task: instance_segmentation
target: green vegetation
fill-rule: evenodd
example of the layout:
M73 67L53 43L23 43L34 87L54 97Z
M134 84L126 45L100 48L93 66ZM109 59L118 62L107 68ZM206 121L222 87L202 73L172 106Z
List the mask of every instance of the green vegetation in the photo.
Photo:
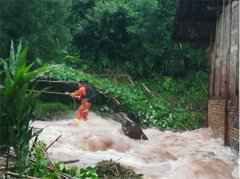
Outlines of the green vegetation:
M165 75L184 75L193 70L206 69L206 64L202 55L202 51L198 49L192 49L188 44L179 44L173 41L172 36L174 29L174 24L176 8L176 1L174 0L122 0L112 0L108 1L100 0L82 0L78 1L73 1L73 6L72 19L76 24L73 29L73 45L80 54L82 61L90 65L92 70L102 72L108 70L113 70L113 72L126 73L136 77L143 77L150 76L154 72Z
M141 119L141 123L147 126L153 126L164 129L192 129L200 127L205 111L204 106L206 106L207 94L206 88L207 76L205 73L200 73L194 74L194 76L183 79L176 79L169 77L156 77L156 79L148 80L142 80L134 81L135 85L134 87L125 82L120 82L107 78L101 78L96 75L93 75L79 71L64 65L51 65L44 76L60 80L86 80L88 81L97 87L117 97L120 101L123 107L136 114ZM146 92L143 86L145 84L152 90L153 96Z
M34 112L34 116L35 120L48 120L55 119L57 117L64 115L72 110L71 106L62 103L54 102L50 102L38 101L36 105L36 108Z
M153 72L163 75L179 76L184 76L200 70L206 71L207 67L203 49L193 49L190 44L180 43L175 42L172 38L174 30L176 4L176 0L110 0L108 1L102 0L23 0L19 1L11 0L0 0L0 46L1 52L0 56L7 57L7 49L11 40L18 41L21 39L30 47L30 58L33 60L38 57L37 63L67 63L77 67L83 67L92 72L102 72L111 71L114 73L127 73L135 77L139 77L143 78L151 76Z
M59 179L59 177L73 177L79 179L87 179L85 178L93 179L97 179L98 177L97 173L96 172L96 168L94 167L80 168L67 166L63 163L59 162L55 163L56 162L51 162L46 156L45 152L46 150L46 146L45 144L41 142L37 142L34 147L32 153L34 159L33 160L29 166L28 171L28 175L46 179Z
M71 39L71 35L70 30L67 25L68 11L71 2L67 0L61 0L57 1L53 0L22 0L18 1L14 0L0 0L0 57L6 57L8 54L8 49L11 40L16 41L22 40L30 49L30 53L29 55L31 60L35 60L37 58L41 58L45 62L49 62L50 60L57 59L61 53L67 46L66 44L70 43Z
M33 64L27 65L27 49L22 48L21 42L18 46L16 51L15 51L13 43L11 43L11 47L10 54L9 58L5 59L1 59L0 62L4 70L2 75L3 79L2 83L4 88L0 90L0 146L3 146L8 153L10 149L13 146L16 156L16 168L22 172L24 172L25 168L28 164L29 160L29 143L34 134L30 125L30 121L33 120L33 112L35 107L36 95L32 91L33 88L30 85L32 80L33 80L46 69L44 67L36 69L32 69Z

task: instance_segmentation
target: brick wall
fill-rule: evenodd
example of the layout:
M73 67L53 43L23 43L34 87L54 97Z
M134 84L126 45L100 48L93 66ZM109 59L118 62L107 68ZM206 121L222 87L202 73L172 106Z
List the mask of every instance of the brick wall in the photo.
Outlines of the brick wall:
M209 121L208 123L210 127L211 127L213 131L213 135L216 137L222 137L220 138L224 139L224 130L226 113L225 108L226 110L226 100L222 99L210 99L208 103L208 111L209 109L208 117Z

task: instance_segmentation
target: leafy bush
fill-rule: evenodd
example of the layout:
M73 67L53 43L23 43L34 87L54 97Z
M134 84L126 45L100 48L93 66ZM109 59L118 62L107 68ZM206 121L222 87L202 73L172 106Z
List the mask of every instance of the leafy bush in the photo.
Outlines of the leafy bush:
M28 174L32 176L46 178L50 178L57 179L58 177L58 176L55 170L54 170L51 172L50 173L48 168L49 164L49 160L45 157L44 149L45 151L46 145L43 143L39 142L34 144L35 145L31 153L34 162L31 162L31 165L29 165Z
M37 142L34 147L32 153L33 157L33 161L29 167L29 170L28 175L30 175L36 177L50 179L57 179L61 176L67 176L68 178L87 179L87 178L92 179L97 179L98 177L95 167L89 167L85 168L73 167L66 166L65 164L58 162L54 163L49 161L50 160L46 158L46 156L45 152L46 146L45 144L41 142Z
M203 111L199 110L202 106L206 106L207 93L206 90L207 79L205 73L195 75L190 79L175 80L171 78L162 78L150 80L143 80L135 81L135 85L134 88L128 84L116 82L106 78L101 78L95 75L91 75L78 70L78 71L64 65L51 65L46 75L48 77L61 80L86 80L108 93L110 93L120 100L122 107L134 113L140 118L143 125L152 126L165 129L180 129L190 129L197 128L200 126L203 115ZM153 92L154 96L149 96L143 87L145 83Z
M34 134L30 125L31 120L33 120L33 113L35 106L35 100L36 94L33 93L31 85L31 81L35 79L38 75L45 71L44 67L36 69L32 68L33 64L29 65L27 63L27 48L23 49L20 42L16 51L15 51L12 42L9 58L5 59L1 59L0 62L4 69L3 74L3 79L2 83L4 87L0 91L0 147L5 146L9 150L12 146L15 152L17 161L16 165L17 169L23 171L27 165L29 160L29 143Z

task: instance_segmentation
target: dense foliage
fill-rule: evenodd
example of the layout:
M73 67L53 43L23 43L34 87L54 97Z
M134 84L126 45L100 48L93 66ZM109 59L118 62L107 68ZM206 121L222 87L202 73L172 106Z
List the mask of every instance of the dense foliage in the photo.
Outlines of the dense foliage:
M201 50L192 49L189 46L175 43L172 38L172 34L174 30L175 10L175 0L133 0L113 0L109 1L99 0L90 0L86 1L80 0L73 3L73 18L77 23L73 29L73 44L79 49L81 57L96 69L101 71L114 69L114 71L125 72L135 76L148 76L154 72L171 75L183 75L192 70L198 70L205 67L202 59Z
M172 36L174 29L174 24L176 7L175 0L111 0L107 1L103 0L62 0L58 1L54 0L21 0L17 1L13 0L0 0L0 46L1 52L0 56L6 56L8 47L11 40L17 41L21 39L30 47L30 56L40 58L45 62L69 62L76 66L87 65L89 70L102 72L109 71L116 71L142 77L150 76L153 72L168 75L185 75L193 71L206 70L206 63L203 55L203 51L198 49L193 49L190 45L177 43L173 41Z
M53 65L49 67L48 73L47 71L44 76L60 80L86 80L88 81L97 87L117 97L120 101L123 108L127 108L128 110L133 112L139 117L142 124L148 126L153 126L164 129L191 129L200 127L204 115L207 96L206 86L207 80L207 75L204 73L198 73L193 76L190 76L184 79L176 79L169 77L160 77L156 76L155 79L149 80L139 80L134 82L134 86L132 86L128 83L119 81L114 81L113 79L105 78L101 78L96 75L93 75L78 71L64 65ZM150 88L154 96L152 96L145 90L143 86L145 84Z
M30 47L30 56L35 57L43 58L46 63L46 60L56 59L58 54L67 47L71 39L71 34L66 22L69 13L68 8L71 1L63 0L58 1L54 0L0 0L0 52L1 52L0 56L7 56L8 50L9 45L11 40L18 41L21 39Z

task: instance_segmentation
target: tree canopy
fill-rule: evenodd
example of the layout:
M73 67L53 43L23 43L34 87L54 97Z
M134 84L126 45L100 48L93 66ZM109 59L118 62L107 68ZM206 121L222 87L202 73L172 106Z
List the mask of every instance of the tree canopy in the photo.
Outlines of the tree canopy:
M183 75L193 70L196 71L207 68L201 50L194 49L189 45L176 43L172 38L174 27L176 8L176 0L111 0L107 1L103 0L63 0L59 1L53 0L0 0L0 46L1 52L0 56L7 56L8 48L11 40L16 41L22 40L29 46L31 59L38 57L45 62L61 62L66 56L70 56L74 57L73 63L78 64L82 63L86 64L96 71L113 70L122 71L134 76L147 76L153 73L159 73L165 75Z

